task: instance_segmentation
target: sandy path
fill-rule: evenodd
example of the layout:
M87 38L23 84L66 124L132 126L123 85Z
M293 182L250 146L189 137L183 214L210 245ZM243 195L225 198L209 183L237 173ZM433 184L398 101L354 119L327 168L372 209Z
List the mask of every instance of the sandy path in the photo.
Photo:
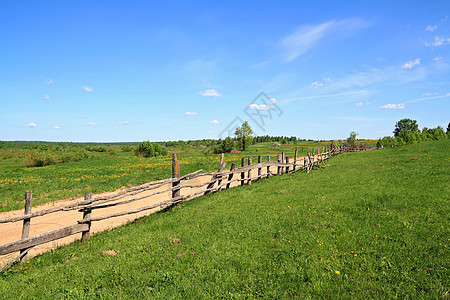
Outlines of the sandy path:
M76 210L70 210L53 213L31 219L30 237L57 229L76 224L78 220L82 219L83 213ZM172 192L167 192L127 204L100 209L93 210L92 217L102 216L116 212L131 210L150 205L166 200L170 199ZM91 233L99 232L120 226L138 218L149 215L161 209L160 207L153 209L130 215L112 218L92 223L91 228ZM22 221L17 222L0 224L0 245L15 241L20 240L22 228ZM81 238L81 233L64 238L36 246L29 251L29 258L70 243ZM65 205L82 200L83 198L66 200L49 203L32 208L32 212L36 212L58 206ZM143 192L139 194L123 198L115 202L141 197L159 191L165 191L172 186L168 184L157 189ZM202 176L182 182L191 185L196 185L203 184L211 180L211 176ZM0 256L0 267L17 256L20 252L16 252ZM0 213L0 218L3 218L23 215L23 210L12 211ZM182 188L181 195L188 195L205 189L205 186L198 188ZM257 169L251 170L251 177L257 176ZM240 182L236 181L231 184L231 187L239 186ZM277 167L271 167L271 172L276 175ZM233 179L240 178L240 174L235 174ZM118 191L100 194L103 195L109 195ZM266 168L263 168L262 174L266 174ZM224 178L223 182L227 181Z

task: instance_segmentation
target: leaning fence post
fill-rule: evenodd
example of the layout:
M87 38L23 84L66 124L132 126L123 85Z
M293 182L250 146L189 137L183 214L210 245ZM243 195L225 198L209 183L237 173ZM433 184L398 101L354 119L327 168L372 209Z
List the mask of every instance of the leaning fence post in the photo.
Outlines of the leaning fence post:
M88 240L90 235L91 221L87 222L88 226L88 228L87 230L82 232L82 236L81 241L84 242ZM91 218L92 208L88 207L85 207L83 210L83 220ZM92 193L85 193L85 200L91 200L92 198Z
M270 172L271 174L270 168L270 154L267 158L267 161L269 164L267 167L267 172L266 170L267 174L266 175L268 179L270 176Z
M31 214L32 202L32 191L27 191L26 194L24 215L26 215ZM31 224L31 218L28 218L23 220L22 236L21 239L23 239L28 238ZM26 254L22 257L21 261L26 261L28 258L28 254ZM21 254L27 250L28 249L23 249L20 251L20 255Z
M231 184L231 182L230 182L232 179L234 175L234 173L232 172L235 168L236 164L234 163L233 162L230 168L230 172L231 172L228 177L228 182L226 186L226 189L229 189Z
M289 156L286 156L286 161L285 159L286 163L287 164L291 163L289 161ZM286 166L286 173L289 173L289 166Z
M244 182L245 176L245 172L241 172L241 185L242 185L246 184ZM242 157L241 162L241 167L244 167L245 165L245 157Z
M179 178L180 176L180 163L177 159L177 157L175 153L174 153L172 157L172 178ZM178 188L172 190L172 199L180 197L180 189ZM174 181L172 184L172 187L176 187L181 184L179 180L178 181Z

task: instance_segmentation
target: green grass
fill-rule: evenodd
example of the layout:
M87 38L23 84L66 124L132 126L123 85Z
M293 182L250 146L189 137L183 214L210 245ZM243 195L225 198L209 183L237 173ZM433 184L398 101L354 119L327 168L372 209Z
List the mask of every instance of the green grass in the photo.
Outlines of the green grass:
M147 158L137 157L130 152L121 152L121 146L105 145L114 155L108 152L99 153L97 152L91 153L92 158L79 161L41 167L25 167L26 161L31 152L24 143L11 149L0 149L0 212L23 209L25 191L33 190L33 202L34 206L57 200L80 197L87 192L100 193L137 185L147 182L171 177L171 156ZM255 155L254 162L258 161L256 155L264 155L264 162L268 155L275 155L284 151L293 158L296 147L302 156L313 147L321 147L330 143L326 142L303 141L296 144L289 144L283 145L279 148L274 148L272 143L263 143L252 146L242 153L226 154L225 160L236 162L239 166L241 156ZM180 160L182 175L201 169L206 172L217 171L220 159L220 155L203 154L211 149L205 148L188 148L184 150L173 148L168 149L177 153ZM66 147L76 147L69 142ZM48 146L52 149L59 146ZM66 145L62 143L59 147Z
M135 299L150 298L162 299L257 298L294 298L361 299L380 298L441 299L450 287L449 237L449 140L389 149L343 154L328 160L326 168L315 170L309 174L299 173L264 179L249 186L239 187L186 202L172 209L137 220L123 227L95 235L86 243L79 242L32 259L29 263L15 265L0 276L0 294L4 299L35 298L75 298ZM105 250L117 251L117 256L100 254ZM173 242L174 237L181 240L178 244Z

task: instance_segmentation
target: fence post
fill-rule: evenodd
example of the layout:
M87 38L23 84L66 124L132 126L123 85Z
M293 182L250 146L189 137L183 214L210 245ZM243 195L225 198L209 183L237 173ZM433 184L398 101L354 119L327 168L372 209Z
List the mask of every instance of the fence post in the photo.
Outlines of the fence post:
M307 173L309 173L311 168L311 155L309 151L308 153L308 160L307 169Z
M241 172L241 185L244 185L245 173L246 172ZM242 157L241 162L241 167L244 167L245 165L245 157Z
M26 215L31 213L32 203L32 191L27 191L25 197L25 206L24 215ZM31 224L31 218L28 218L23 220L22 236L21 239L24 239L29 237L29 233ZM26 261L28 258L28 254L26 254L22 257L21 261ZM22 249L19 254L21 254L28 249Z
M231 184L231 183L229 181L231 181L234 175L234 173L230 173L228 177L228 180L229 183L226 185L226 189L229 189ZM230 168L230 172L234 170L236 165L237 164L233 163L232 164Z
M172 178L179 178L180 176L180 163L177 159L177 157L175 153L173 153L172 160ZM172 192L172 199L175 198L180 197L180 190L179 188L177 189L173 189ZM180 185L180 181L178 180L179 181L175 181L172 183L172 187L176 187L176 186Z
M218 182L218 191L222 190L221 189L220 186L222 182L222 177L223 179L222 175L218 175L217 178L219 179ZM221 153L220 167L221 166L222 166L224 162L224 153Z
M251 177L252 179L251 173L252 169L249 169L248 174L248 182L247 180L248 185L251 185L251 180L252 182ZM252 164L252 157L248 157L248 166L251 166Z
M289 165L289 158L290 157L286 156L286 161L285 159L287 165L288 163ZM286 169L286 173L289 173L289 166L287 166Z
M258 181L261 177L262 169L260 166L258 169ZM258 164L261 164L262 162L262 157L260 154L258 157Z
M281 166L278 166L277 169L277 175L281 175ZM280 162L281 164L281 156L282 158L281 154L278 154L277 160L279 164Z
M270 166L271 165L267 166L267 174L266 175L268 179L270 176ZM270 162L270 154L267 158L267 162L271 163Z
M286 152L282 152L281 162L284 163L285 161L285 156L286 158L285 153ZM284 174L285 172L285 168L283 167L281 167L281 174Z
M90 235L90 232L91 222L87 222L88 226L88 230L82 232L82 236L81 241L84 242L88 240ZM83 219L87 219L91 217L92 209L89 207L85 207L83 210ZM92 198L92 193L85 193L85 200L91 200Z
M298 149L295 149L294 159L293 170L294 172L296 169L296 165L298 158Z

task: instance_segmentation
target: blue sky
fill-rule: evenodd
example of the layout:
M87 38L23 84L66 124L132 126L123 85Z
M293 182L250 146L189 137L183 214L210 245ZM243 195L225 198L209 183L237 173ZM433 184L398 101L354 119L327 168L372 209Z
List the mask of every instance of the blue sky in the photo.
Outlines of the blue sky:
M257 135L284 135L315 139L344 139L353 131L360 133L358 137L375 139L392 134L396 121L405 118L417 119L420 127L448 126L450 107L450 6L448 1L293 1L197 1L190 3L186 1L158 3L153 1L39 1L1 0L0 9L0 140L91 141L143 141L181 140L224 137L239 121L248 120Z

